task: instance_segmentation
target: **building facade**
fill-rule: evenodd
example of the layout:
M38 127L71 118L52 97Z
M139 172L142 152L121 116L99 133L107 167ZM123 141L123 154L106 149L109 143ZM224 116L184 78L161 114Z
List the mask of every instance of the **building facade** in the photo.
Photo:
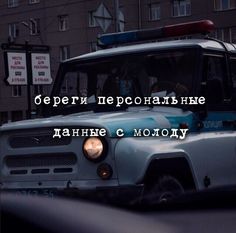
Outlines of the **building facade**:
M120 31L158 27L173 24L187 22L195 20L210 19L215 23L216 29L212 36L230 42L236 43L236 0L127 0L36 0L0 0L0 13L1 17L0 26L0 43L11 43L24 44L26 40L31 44L46 45L50 45L51 67L51 72L54 79L60 62L68 58L92 51L97 50L96 39L98 34ZM10 121L16 121L26 118L28 106L27 101L27 86L10 86L4 81L5 77L3 53L1 49L0 54L0 124ZM31 86L32 106L33 108L33 97L38 94L47 95L51 92L52 85L37 85Z

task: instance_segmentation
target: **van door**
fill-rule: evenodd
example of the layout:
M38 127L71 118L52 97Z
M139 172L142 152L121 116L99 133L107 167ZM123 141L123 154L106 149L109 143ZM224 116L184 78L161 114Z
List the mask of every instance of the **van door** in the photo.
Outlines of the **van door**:
M208 148L205 153L207 164L208 164L205 175L211 179L211 187L215 186L230 185L236 185L236 148L235 141L236 143L235 135L236 135L234 123L236 119L236 113L232 106L231 100L232 96L232 80L230 71L227 67L227 60L225 54L204 54L204 63L203 80L206 84L205 92L208 112L206 117L203 122L204 126L201 131L205 134L211 135L203 141L204 147Z

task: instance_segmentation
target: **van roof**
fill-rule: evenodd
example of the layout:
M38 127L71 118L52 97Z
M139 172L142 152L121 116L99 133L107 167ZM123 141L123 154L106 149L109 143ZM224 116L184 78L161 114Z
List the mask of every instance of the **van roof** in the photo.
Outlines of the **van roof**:
M199 47L204 48L202 49L207 49L219 51L225 51L224 45L226 47L228 51L236 54L236 45L234 44L227 43L223 42L224 46L220 42L212 40L204 39L185 39L183 40L175 40L159 42L146 43L140 44L130 45L113 48L105 49L75 57L67 60L64 62L73 62L79 60L100 58L101 57L107 57L125 54L150 51L155 50L160 50L184 48Z

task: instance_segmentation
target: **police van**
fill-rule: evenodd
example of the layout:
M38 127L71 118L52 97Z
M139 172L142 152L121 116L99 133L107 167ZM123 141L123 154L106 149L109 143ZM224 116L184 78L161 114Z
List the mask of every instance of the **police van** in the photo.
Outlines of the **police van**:
M101 50L67 60L60 65L57 77L50 97L37 96L34 103L42 105L44 118L5 124L0 129L0 155L1 189L11 191L17 190L27 194L35 194L54 195L54 193L67 192L100 194L114 198L123 198L135 201L162 202L190 191L198 191L230 187L236 184L236 46L207 36L215 27L209 19L195 22L167 26L160 28L101 35L98 40ZM192 34L203 34L200 39L183 39L173 40L174 37L183 37ZM170 37L170 41L156 41Z

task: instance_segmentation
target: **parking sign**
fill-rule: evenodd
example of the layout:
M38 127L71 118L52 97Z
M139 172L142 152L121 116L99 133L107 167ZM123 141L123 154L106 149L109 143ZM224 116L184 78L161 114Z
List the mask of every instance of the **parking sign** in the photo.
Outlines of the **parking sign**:
M49 54L45 53L33 53L31 54L32 70L32 77L33 85L48 85L52 83L52 81L50 69L50 58Z
M9 52L7 53L8 67L8 74L7 81L9 84L10 85L27 85L27 70L26 59L26 55L25 53Z

